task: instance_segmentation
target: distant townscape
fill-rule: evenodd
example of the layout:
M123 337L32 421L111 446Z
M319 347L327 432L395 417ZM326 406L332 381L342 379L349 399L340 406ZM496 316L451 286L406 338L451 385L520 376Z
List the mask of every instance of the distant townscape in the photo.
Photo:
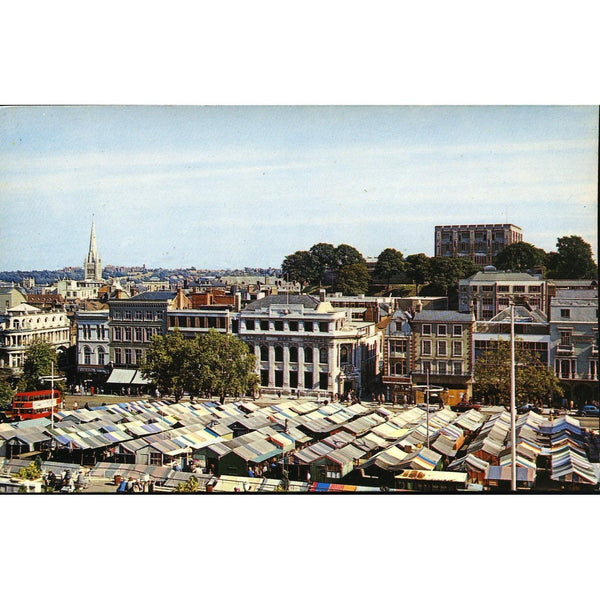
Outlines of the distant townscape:
M5 422L0 425L0 491L186 492L209 491L455 491L508 489L511 478L510 394L517 398L517 484L524 491L598 490L598 270L589 244L576 235L557 237L556 251L547 252L526 242L521 229L513 224L438 225L432 233L434 254L407 255L388 247L378 257L366 258L352 245L320 243L282 258L282 266L223 271L102 266L93 222L83 268L0 273L0 402ZM515 340L515 388L511 391L510 340Z

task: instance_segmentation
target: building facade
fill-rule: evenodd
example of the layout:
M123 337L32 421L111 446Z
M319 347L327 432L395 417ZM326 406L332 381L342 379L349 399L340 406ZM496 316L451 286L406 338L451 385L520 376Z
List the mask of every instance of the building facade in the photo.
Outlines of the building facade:
M58 352L65 352L70 346L70 322L66 312L61 310L49 311L43 311L27 304L22 303L7 310L4 314L0 315L0 368L9 368L14 376L19 376L22 372L27 346L36 339L52 344Z
M429 385L445 388L445 401L451 404L459 403L462 394L472 398L472 341L474 317L471 313L463 313L455 311L445 311L427 310L416 314L411 322L412 334L411 354L412 358L412 382L414 386L424 386L429 379Z
M239 336L254 352L257 358L257 371L263 391L274 392L322 394L342 396L350 392L357 395L375 381L377 375L381 348L381 335L376 329L374 323L348 321L345 310L332 308L331 304L306 295L272 295L253 302L239 313Z
M411 330L409 313L402 311L397 311L389 320L385 328L383 344L383 369L382 382L385 389L386 399L394 403L403 401L404 397L410 398L412 385L411 374L412 367L411 354Z
M508 307L511 301L518 298L520 302L525 302L533 309L545 311L546 303L546 284L541 275L534 275L527 273L515 273L495 270L492 266L487 269L479 272L469 278L459 280L458 307L460 312L467 312L474 311L477 321L489 320Z
M110 360L109 309L93 311L80 311L75 314L75 320L77 328L77 369L79 384L88 383L88 387L92 386L97 388L105 382L110 372L109 364Z
M598 290L578 290L558 289L550 304L551 354L551 362L565 392L566 399L573 402L574 407L598 401Z
M521 228L511 224L481 224L479 225L450 225L436 226L434 244L436 257L469 258L477 265L481 267L491 265L496 255L508 245L522 241L523 237Z

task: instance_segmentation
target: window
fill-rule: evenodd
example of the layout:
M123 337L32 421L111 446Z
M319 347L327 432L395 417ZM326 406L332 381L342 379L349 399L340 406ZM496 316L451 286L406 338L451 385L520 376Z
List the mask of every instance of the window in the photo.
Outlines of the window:
M289 348L289 356L290 362L294 362L294 363L298 362L298 348L294 346Z
M407 351L407 340L390 340L390 352L400 354L405 354Z
M263 331L268 331L269 329L269 322L266 320L261 320L260 323L260 329Z
M298 321L290 321L289 324L289 330L292 331L298 331Z
M323 333L327 333L329 331L329 327L328 323L324 322L319 322L319 331Z
M296 371L290 371L289 374L289 384L291 388L297 389L298 387L298 372Z
M462 375L462 362L456 361L457 362L453 362L453 374L456 375Z
M322 390L327 390L328 386L328 373L326 372L321 372L319 375L319 388Z
M118 364L122 364L122 349L120 348L116 348L115 351L115 362Z
M269 370L267 369L263 369L260 371L261 381L261 386L265 387L269 385Z
M278 362L282 362L283 360L283 348L280 346L276 346L275 349L275 361Z
M429 340L423 340L422 343L422 355L431 355L431 341Z
M437 354L440 356L446 356L447 354L447 342L444 340L438 340L437 343Z
M162 465L162 454L159 452L151 452L150 455L150 465L158 466Z
M394 371L396 376L408 375L407 368L407 361L403 360L399 361L395 363Z
M250 330L251 331L255 330L255 324L254 320L246 320L245 322L246 330Z
M425 373L430 372L431 374L431 368L432 364L431 361L427 360L426 361L422 361L422 373Z
M308 331L309 332L313 331L313 322L309 321L305 321L304 324L304 331Z
M277 370L274 372L275 376L275 387L279 388L283 387L283 371Z
M525 291L525 286L513 286L513 292L516 293L524 293Z
M307 363L312 363L313 361L313 349L310 347L305 347L304 350L304 362ZM312 383L311 386L312 388Z
M124 320L131 320L131 310L124 310L123 315Z
M498 286L497 291L501 293L508 293L509 291L509 286L504 286Z
M142 363L143 359L143 351L140 349L136 349L135 352L135 364L139 365Z
M122 328L120 327L115 327L114 330L114 340L117 341L121 341L122 339Z
M572 330L560 330L560 334L561 338L560 343L561 346L571 346L572 342Z
M136 327L134 331L134 338L136 342L141 342L143 341L143 337L142 328L140 327Z
M431 324L423 324L422 327L422 335L431 335L431 330L432 332L431 326L432 328Z
M462 336L462 325L453 325L453 336Z
M125 336L125 340L127 341L131 341L132 339L132 328L130 327L125 327L124 330Z
M86 365L90 365L91 363L91 350L88 346L84 346L84 364Z
M105 351L103 347L99 347L98 350L98 364L100 365L104 365L105 363Z
M452 355L455 356L462 356L462 341L453 341L452 346Z
M134 319L137 320L142 320L142 311L140 310L136 310L134 314Z
M145 313L145 320L152 320L152 312L150 310L146 310Z
M305 372L304 375L304 388L307 389L312 389L313 387L313 373L311 372Z
M125 364L128 365L132 364L132 352L130 348L126 348L125 351Z
M274 329L277 331L282 331L284 330L284 326L283 321L277 320L275 321L274 322Z
M440 336L446 336L447 334L447 325L443 324L441 324L437 326L437 335Z
M154 314L154 320L157 321L158 321L162 320L163 316L163 311L156 311Z
M570 309L561 309L560 312L561 319L562 318L570 319Z
M154 329L150 327L146 328L145 329L145 334L146 342L150 342L154 334Z
M268 361L269 359L269 351L267 346L261 346L260 349L261 361Z
M319 351L319 363L323 364L327 364L328 362L328 353L327 348L320 348Z
M438 368L438 374L445 375L447 374L447 363L444 361L440 361L437 366Z

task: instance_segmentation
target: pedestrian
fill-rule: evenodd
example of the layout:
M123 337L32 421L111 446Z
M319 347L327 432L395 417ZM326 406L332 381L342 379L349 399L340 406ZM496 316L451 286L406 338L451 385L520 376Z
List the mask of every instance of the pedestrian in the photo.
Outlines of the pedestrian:
M134 491L134 481L133 477L129 477L125 487L125 491L128 493L133 493Z
M73 410L77 410L78 409L78 405L77 401L74 401L73 406Z
M309 486L311 482L311 475L310 470L308 470L306 476L306 481Z
M248 472L248 476L252 478L256 477L255 476L255 474L252 468L253 467L249 467Z

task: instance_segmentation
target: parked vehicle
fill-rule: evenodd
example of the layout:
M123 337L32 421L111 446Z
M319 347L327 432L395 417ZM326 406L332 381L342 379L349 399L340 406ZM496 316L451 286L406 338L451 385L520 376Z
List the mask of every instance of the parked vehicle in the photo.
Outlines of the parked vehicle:
M583 408L578 411L578 415L580 416L587 417L596 417L600 416L600 410L598 407L591 405L585 405Z
M542 412L540 408L532 404L525 404L518 406L516 410L518 414L524 414L528 412L532 411L538 414Z

